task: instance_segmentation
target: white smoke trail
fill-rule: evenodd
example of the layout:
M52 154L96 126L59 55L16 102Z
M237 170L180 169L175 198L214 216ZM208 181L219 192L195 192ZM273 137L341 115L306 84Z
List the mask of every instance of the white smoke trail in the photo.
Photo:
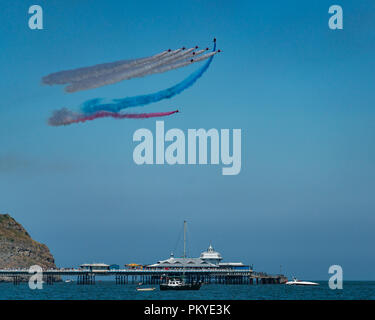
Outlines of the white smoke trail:
M115 83L121 81L130 79L148 74L153 74L152 70L164 65L169 65L174 62L183 60L184 59L196 56L193 52L195 48L191 48L184 51L180 51L173 55L164 58L164 57L151 63L128 69L123 70L120 66L115 73L113 72L96 77L88 78L78 82L74 82L70 85L65 88L65 92L75 92L84 90L91 89Z
M158 59L154 59L151 61L145 61L147 62L132 65L130 64L121 64L112 68L109 69L104 72L95 73L91 74L88 78L92 78L99 77L106 74L117 72L131 72L145 68L154 64L161 65L165 63L168 63L177 59L178 59L194 49L193 48L185 51L181 51L185 49L179 49L172 51ZM80 80L76 81L70 81L71 83L80 82Z
M148 65L155 63L161 64L168 61L173 60L185 53L181 51L184 49L178 49L173 51L169 52L161 57L147 61L142 62L134 64L120 64L117 66L112 67L114 68L110 68L102 72L96 72L92 74L90 74L89 77L85 77L87 78L92 78L119 71L125 72L123 71L128 71L143 68ZM70 81L71 83L76 82L80 82L80 80L76 81Z
M122 60L114 62L100 64L92 66L63 71L52 73L42 78L42 83L50 85L57 84L66 84L71 82L78 81L97 75L104 74L109 72L113 69L121 66L130 68L131 67L143 64L152 62L162 57L169 56L176 53L180 52L180 49L172 51L164 51L158 54L149 57L130 60Z
M144 72L137 75L136 77L142 77L153 74L158 73L163 73L168 71L186 66L194 62L198 62L196 60L198 56L207 51L207 49L205 50L200 50L195 52L188 56L168 64L164 64L160 66L150 69ZM204 59L198 60L200 61L204 60L212 56L212 53L200 57Z
M91 89L115 83L124 80L132 79L133 78L138 77L139 74L146 74L151 70L155 68L159 67L163 65L168 65L176 61L184 60L188 55L192 56L191 52L193 48L181 53L177 55L156 61L156 62L129 69L122 70L122 68L117 69L117 71L97 77L92 77L78 82L74 82L70 85L65 88L65 92L75 92L83 90ZM151 74L152 72L148 73Z
M162 66L146 72L137 76L138 77L143 77L152 74L159 73L163 73L172 70L187 66L191 64L205 60L211 57L217 53L219 51L215 51L197 58L191 59L185 59L181 61L180 60L172 64Z

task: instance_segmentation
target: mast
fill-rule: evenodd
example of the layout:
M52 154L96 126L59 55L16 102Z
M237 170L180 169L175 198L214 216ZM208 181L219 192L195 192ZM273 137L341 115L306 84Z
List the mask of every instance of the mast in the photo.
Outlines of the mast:
M183 258L186 258L186 220L184 220L184 249Z

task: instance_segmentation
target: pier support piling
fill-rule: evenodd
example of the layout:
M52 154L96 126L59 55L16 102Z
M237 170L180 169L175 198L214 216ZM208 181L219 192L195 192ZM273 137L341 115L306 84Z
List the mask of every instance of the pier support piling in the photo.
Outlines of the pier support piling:
M87 273L85 274L78 275L77 280L77 285L94 285L95 283L95 274Z

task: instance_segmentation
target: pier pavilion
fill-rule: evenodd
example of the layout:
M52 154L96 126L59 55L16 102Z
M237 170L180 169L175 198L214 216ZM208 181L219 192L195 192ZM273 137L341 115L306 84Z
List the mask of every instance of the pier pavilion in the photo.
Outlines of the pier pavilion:
M102 271L109 270L111 266L103 263L97 263L87 264L88 263L80 265L80 267L82 270L93 271Z
M222 263L223 258L219 252L215 251L211 244L210 244L207 250L206 250L201 253L199 258L189 258L187 257L177 258L176 259L172 253L169 259L157 261L157 263L145 266L145 269L152 270L172 270L187 269L192 270L207 269L212 270L219 269L242 270L250 270L249 265L245 265L241 262L232 262Z

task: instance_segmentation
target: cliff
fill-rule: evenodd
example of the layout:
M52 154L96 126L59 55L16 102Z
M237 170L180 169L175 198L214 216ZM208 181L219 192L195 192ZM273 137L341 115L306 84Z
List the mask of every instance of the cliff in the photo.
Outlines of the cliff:
M0 214L0 269L17 268L28 268L33 265L40 265L43 269L48 268L56 268L54 259L47 246L32 239L26 230L8 214ZM9 279L0 277L0 281Z

